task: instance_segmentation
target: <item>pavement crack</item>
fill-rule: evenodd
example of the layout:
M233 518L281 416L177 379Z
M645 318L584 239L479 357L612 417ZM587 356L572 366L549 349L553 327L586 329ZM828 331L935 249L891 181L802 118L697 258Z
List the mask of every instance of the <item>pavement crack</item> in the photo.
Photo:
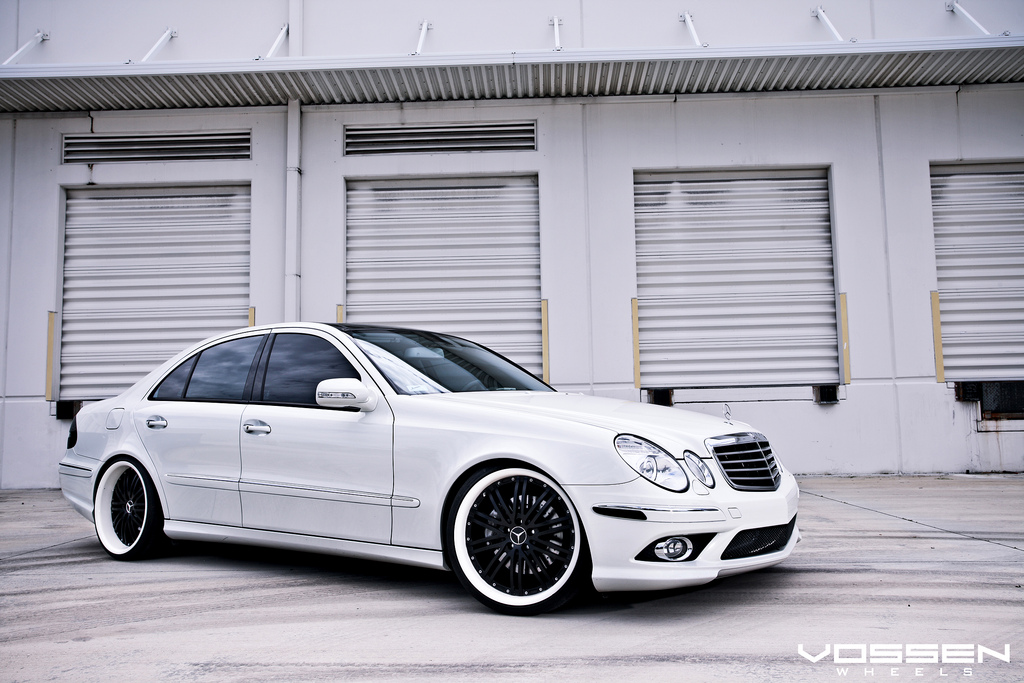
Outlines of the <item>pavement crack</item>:
M959 536L967 539L989 543L1010 549L1020 552L1024 552L1023 548L989 539L979 537L929 524L923 522L873 508L830 497L822 494L812 492L805 490L801 490L801 495L810 495L863 510L897 519L945 533Z

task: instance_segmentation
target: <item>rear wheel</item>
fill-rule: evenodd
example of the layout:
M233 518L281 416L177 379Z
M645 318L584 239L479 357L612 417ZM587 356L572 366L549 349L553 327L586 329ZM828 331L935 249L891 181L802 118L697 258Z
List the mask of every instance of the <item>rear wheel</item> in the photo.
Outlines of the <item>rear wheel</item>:
M470 478L460 489L448 517L446 538L450 564L463 585L482 603L500 612L516 615L533 615L553 610L572 598L585 578L588 564L583 531L574 507L565 492L550 478L535 471L522 468L487 469Z
M97 535L106 552L117 559L126 560L140 559L152 553L162 536L162 512L152 481L144 469L125 457L112 462L104 472L97 487L94 508L94 516Z

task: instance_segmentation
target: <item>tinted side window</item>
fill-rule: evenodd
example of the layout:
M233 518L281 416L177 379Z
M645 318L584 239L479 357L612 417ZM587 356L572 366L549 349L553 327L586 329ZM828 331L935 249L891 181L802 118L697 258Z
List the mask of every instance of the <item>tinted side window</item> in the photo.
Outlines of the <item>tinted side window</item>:
M157 400L170 400L181 399L188 379L196 360L196 356L193 356L181 364L176 368L166 377L152 394L152 399Z
M204 350L200 355L185 394L185 398L191 400L222 401L236 401L244 399L245 387L253 360L262 340L261 336L252 336L223 343Z
M275 339L270 354L264 382L263 402L316 406L315 393L316 387L320 381L333 378L359 378L359 374L340 351L324 338L304 334L278 334Z

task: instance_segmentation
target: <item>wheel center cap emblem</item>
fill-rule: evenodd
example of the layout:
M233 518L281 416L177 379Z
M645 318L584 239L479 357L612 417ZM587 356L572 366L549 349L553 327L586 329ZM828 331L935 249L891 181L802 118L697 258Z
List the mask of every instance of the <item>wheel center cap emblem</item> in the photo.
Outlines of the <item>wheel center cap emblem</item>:
M512 528L509 533L511 542L517 546L522 545L527 539L527 532L522 526L517 526Z
M125 507L126 512L130 514L131 513L134 506L134 501L130 500L126 502Z

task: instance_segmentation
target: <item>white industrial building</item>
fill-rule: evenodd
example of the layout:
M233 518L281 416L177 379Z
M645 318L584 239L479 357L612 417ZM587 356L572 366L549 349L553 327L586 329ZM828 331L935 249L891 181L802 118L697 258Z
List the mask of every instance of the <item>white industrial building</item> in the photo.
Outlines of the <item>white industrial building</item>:
M606 0L378 0L175 0L0 0L0 482L3 488L54 486L70 418L79 403L113 395L195 340L246 324L293 320L393 323L451 332L486 343L567 391L663 402L747 421L766 433L786 464L797 473L1024 471L1024 4L1018 0L770 0L647 0L633 4Z

